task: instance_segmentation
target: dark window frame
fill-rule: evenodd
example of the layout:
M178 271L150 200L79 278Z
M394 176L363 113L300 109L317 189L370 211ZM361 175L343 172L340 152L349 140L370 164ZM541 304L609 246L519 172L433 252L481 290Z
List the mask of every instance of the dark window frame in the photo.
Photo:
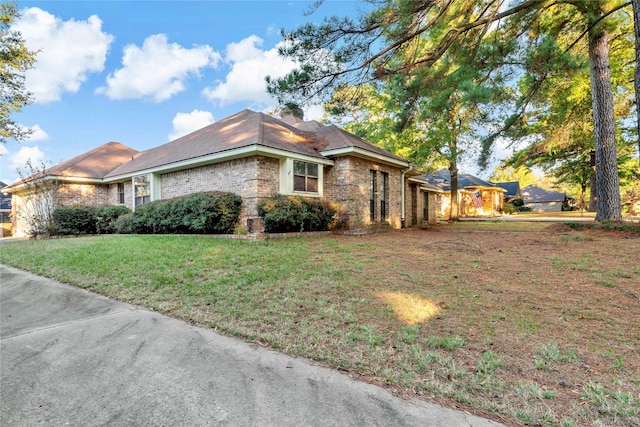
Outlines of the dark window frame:
M389 173L385 172L381 172L381 176L380 183L381 186L380 191L380 219L384 221L384 220L388 220L389 216Z
M125 186L124 182L119 182L121 183L117 183L118 203L124 205L125 203Z
M376 217L376 203L377 181L377 170L370 170L370 182L371 186L370 197L370 221L375 223Z

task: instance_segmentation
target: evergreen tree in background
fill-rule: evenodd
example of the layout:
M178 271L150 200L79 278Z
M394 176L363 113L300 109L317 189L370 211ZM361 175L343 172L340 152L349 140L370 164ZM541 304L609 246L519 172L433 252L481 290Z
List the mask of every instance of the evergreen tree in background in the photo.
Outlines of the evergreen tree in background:
M616 143L616 126L609 60L613 21L624 9L629 16L630 3L618 0L532 0L519 2L502 9L502 2L493 0L390 0L371 2L372 7L355 18L328 17L321 25L307 24L284 34L285 46L280 53L298 61L300 67L281 79L267 78L268 90L282 102L303 103L312 99L329 99L333 90L344 85L358 87L379 82L402 89L396 98L399 110L398 128L423 125L425 116L433 113L434 100L448 100L440 111L443 126L427 132L436 135L446 127L450 143L456 131L455 122L475 131L474 119L493 117L495 126L486 126L490 133L484 140L479 161L485 167L495 138L504 135L514 138L527 136L523 125L549 80L576 67L573 50L585 45L590 72L589 87L591 96L596 185L597 186L597 220L617 220L621 218L620 189ZM492 94L479 96L464 85L463 81L484 87L477 82L492 81ZM472 114L473 107L483 109L483 105L494 105L493 113L484 117ZM564 34L576 35L575 41L561 40ZM518 78L525 69L528 81ZM454 87L455 74L459 79L460 87ZM460 68L469 68L474 73L464 72Z
M7 139L24 140L32 131L23 128L11 118L12 114L21 112L22 108L32 102L31 94L26 91L24 83L26 70L31 69L35 60L35 53L28 50L25 46L20 33L9 28L18 15L16 3L3 2L0 6L0 136L0 142L5 143Z

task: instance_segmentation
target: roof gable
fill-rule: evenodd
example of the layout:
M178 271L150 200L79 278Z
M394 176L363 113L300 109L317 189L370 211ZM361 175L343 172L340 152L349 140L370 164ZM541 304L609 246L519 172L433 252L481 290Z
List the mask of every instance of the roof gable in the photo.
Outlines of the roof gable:
M118 142L110 142L87 152L53 166L45 170L43 174L64 177L93 178L101 179L105 177L110 171L124 163L130 160L139 152Z
M325 152L329 152L333 150L338 150L346 148L356 148L395 160L406 162L406 160L398 156L392 154L388 151L365 140L338 127L334 125L323 126L321 124L320 127L316 128L315 133L326 141L328 144L324 150Z
M407 161L334 126L324 126L317 122L286 122L262 113L247 109L172 141L140 153L128 162L110 172L107 177L124 175L192 160L254 146L264 147L319 159L328 159L323 153L334 148L355 147L395 160Z
M549 191L534 185L529 185L521 190L522 197L526 204L527 203L549 202L566 201L566 194L561 192Z

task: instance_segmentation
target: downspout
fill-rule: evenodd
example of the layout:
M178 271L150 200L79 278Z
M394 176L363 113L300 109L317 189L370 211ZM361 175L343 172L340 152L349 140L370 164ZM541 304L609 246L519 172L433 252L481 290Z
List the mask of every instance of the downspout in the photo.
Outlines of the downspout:
M408 169L402 171L401 178L402 183L401 192L401 203L402 207L401 212L401 227L402 229L406 228L406 203L405 190L406 186L405 179L405 174L409 172L413 169L413 165L410 163Z

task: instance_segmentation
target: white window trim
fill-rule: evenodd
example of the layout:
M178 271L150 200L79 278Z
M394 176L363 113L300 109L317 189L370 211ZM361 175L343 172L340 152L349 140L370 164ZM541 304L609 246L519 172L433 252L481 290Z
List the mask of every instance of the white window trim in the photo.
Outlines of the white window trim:
M135 202L136 197L135 192L135 178L143 176L147 176L149 180L150 189L149 190L149 202L160 200L161 196L160 187L161 178L159 174L148 173L136 175L131 178L131 182L132 210L135 210L136 207Z
M324 173L323 163L310 161L306 159L302 160L302 159L287 158L285 159L281 159L280 164L280 193L284 195L298 195L308 197L323 197L324 181L323 177ZM302 161L308 163L314 163L318 165L318 192L294 191L294 161Z

